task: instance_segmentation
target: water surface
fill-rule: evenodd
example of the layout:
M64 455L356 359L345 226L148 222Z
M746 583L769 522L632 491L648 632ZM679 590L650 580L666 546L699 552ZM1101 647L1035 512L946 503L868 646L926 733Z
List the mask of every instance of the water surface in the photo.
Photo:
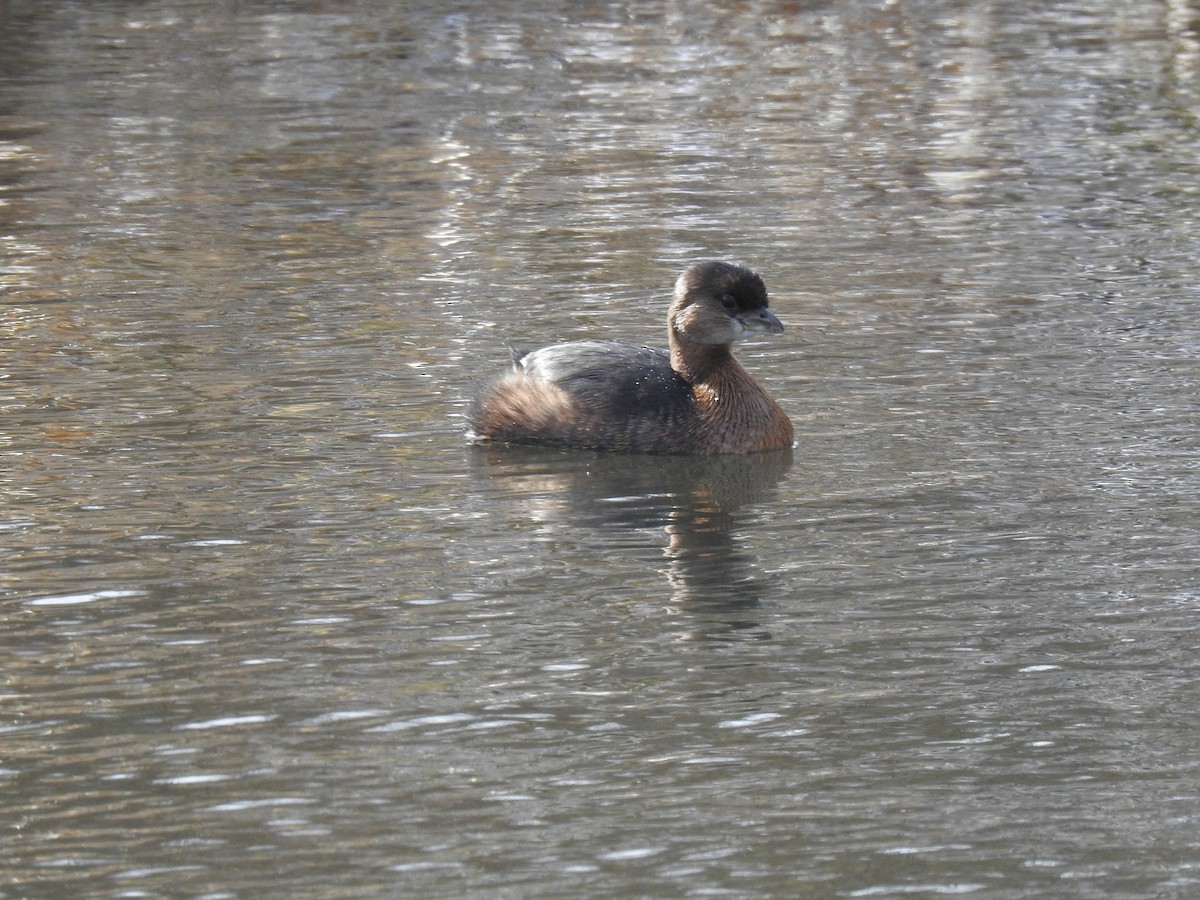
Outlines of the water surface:
M767 896L1192 897L1199 877L1197 734L1198 305L1200 18L1185 2L380 3L16 2L0 9L0 353L0 591L5 655L0 767L4 894L22 896ZM671 282L686 264L701 258L738 259L763 272L786 333L738 351L796 422L795 452L740 459L680 460L467 445L462 415L472 389L518 345L602 335L660 344Z

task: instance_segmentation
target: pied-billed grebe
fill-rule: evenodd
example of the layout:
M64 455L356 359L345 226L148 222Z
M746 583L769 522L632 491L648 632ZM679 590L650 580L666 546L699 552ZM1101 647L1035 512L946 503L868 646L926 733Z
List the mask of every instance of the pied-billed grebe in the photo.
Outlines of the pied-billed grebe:
M780 334L784 327L768 309L767 293L761 277L744 267L722 262L705 262L690 267L678 278L668 316L669 352L619 341L587 340L557 344L523 355L512 370L486 387L471 408L471 425L475 439L605 450L674 454L746 453L791 447L794 430L785 412L732 356L731 344L748 333Z

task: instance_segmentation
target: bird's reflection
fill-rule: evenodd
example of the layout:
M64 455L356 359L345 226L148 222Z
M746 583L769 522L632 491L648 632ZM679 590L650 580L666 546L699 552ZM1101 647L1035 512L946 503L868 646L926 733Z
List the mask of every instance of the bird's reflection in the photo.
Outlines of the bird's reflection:
M691 618L689 636L707 639L744 640L769 638L755 614L766 588L765 576L738 532L745 507L766 501L792 465L792 449L740 456L676 457L567 452L538 448L490 445L473 448L475 468L499 490L539 502L543 514L601 532L661 529L665 536L666 578L673 601Z

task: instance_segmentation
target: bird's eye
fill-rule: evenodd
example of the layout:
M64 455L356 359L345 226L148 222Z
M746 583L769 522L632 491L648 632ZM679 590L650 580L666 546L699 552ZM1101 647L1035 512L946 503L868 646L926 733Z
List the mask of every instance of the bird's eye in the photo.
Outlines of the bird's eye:
M725 293L721 298L721 302L724 308L728 311L734 311L737 307L737 303L733 296Z

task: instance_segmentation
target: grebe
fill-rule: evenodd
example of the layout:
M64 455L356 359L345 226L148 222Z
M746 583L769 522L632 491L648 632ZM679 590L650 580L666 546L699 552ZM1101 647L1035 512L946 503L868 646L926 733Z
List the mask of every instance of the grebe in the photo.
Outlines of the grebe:
M490 383L474 402L470 417L475 440L661 454L738 454L791 447L794 429L782 408L732 356L732 343L749 333L780 334L784 327L770 310L763 280L748 268L724 262L704 262L689 268L678 278L668 316L668 352L621 341L586 340L557 344L520 356L512 370Z

